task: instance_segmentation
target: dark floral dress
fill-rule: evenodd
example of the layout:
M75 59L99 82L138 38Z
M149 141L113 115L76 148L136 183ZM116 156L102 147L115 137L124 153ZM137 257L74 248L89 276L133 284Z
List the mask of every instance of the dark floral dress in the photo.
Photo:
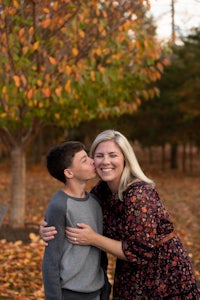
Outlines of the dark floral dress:
M162 203L156 190L142 182L132 183L124 193L124 197L123 201L119 200L117 196L112 194L105 182L100 181L91 191L101 200L104 217L104 235L113 239L121 241L124 253L128 261L117 259L114 282L113 293L113 300L143 300L171 299L176 300L191 299L196 300L200 298L190 260L187 253L178 237L176 236L163 243L158 241L163 240L166 236L174 230L173 225L169 218L169 215Z

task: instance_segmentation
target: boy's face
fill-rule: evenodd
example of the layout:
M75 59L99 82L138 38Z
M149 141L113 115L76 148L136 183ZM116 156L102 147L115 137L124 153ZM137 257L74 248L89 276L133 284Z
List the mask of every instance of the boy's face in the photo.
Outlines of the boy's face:
M96 177L96 172L93 159L89 157L85 151L84 150L80 150L82 151L76 153L73 159L72 166L68 168L73 174L73 178L79 180L88 181L86 180L92 179Z

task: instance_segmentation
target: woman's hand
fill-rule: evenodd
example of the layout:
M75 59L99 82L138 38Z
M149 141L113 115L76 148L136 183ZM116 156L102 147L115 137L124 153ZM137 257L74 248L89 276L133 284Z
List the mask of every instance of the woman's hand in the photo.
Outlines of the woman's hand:
M56 228L53 226L49 226L48 228L47 224L48 225L46 221L43 221L40 225L40 227L39 232L40 236L44 242L44 245L47 246L48 246L48 241L52 240L53 238L54 240L55 234L57 234Z
M66 235L69 242L73 244L80 245L92 245L96 235L98 235L90 226L84 223L79 223L76 225L80 228L66 227Z
M90 226L84 223L77 223L78 228L66 227L66 235L69 242L76 245L90 245L98 248L106 252L108 252L117 257L123 260L127 261L127 259L122 249L122 243L121 241L113 240L100 234L99 234L93 230Z

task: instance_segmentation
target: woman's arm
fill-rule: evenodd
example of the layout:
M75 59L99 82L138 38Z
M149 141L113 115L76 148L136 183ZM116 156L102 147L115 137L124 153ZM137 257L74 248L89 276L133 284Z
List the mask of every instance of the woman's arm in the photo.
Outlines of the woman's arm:
M41 237L44 242L44 245L47 246L48 246L48 241L49 241L54 239L56 234L57 234L57 231L55 227L53 226L49 226L48 228L48 225L46 221L42 221L42 223L40 225L39 233Z
M80 229L75 228L67 227L66 232L67 239L72 243L74 244L83 245L91 245L96 247L117 257L123 260L127 260L122 249L122 243L123 242L110 239L95 232L90 226L83 223L76 224ZM54 226L49 227L46 225L48 225L46 221L43 221L40 226L39 233L43 241L45 246L48 246L48 241L49 241L55 238L55 234L57 234L57 232ZM77 240L74 239L76 238Z
M95 232L89 225L83 223L78 223L77 225L79 228L66 227L66 234L67 238L72 244L81 245L91 245L111 254L122 260L127 260L122 249L122 242L108 238L102 235Z

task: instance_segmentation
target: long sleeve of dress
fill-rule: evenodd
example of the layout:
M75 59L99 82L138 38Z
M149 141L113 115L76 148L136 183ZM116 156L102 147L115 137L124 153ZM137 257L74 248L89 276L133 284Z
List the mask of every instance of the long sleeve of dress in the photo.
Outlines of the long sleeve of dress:
M126 193L124 198L125 210L124 226L125 230L125 234L122 243L123 250L128 260L132 262L143 263L148 260L152 258L157 242L162 236L167 234L173 230L173 226L169 220L168 214L160 200L160 199L157 193L154 189L147 185L136 185L129 189Z

